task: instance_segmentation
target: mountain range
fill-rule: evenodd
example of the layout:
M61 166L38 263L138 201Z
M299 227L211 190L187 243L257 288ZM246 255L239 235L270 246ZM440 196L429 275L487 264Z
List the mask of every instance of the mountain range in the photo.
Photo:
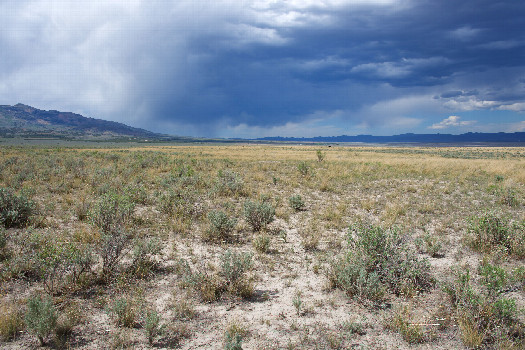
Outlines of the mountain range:
M110 139L126 137L131 138L159 138L167 136L148 131L143 129L131 127L122 123L92 118L85 117L79 114L68 112L62 112L54 110L42 110L26 105L20 103L13 106L7 105L0 105L0 136L7 137L19 136L26 137L48 137L83 138L95 138Z
M367 143L432 143L457 144L474 143L525 143L525 132L503 133L474 133L470 132L458 135L446 134L416 134L410 133L388 136L359 135L355 136L346 135L322 137L267 137L247 140L243 139L208 139L173 136L156 133L146 130L129 126L122 123L86 117L70 112L62 112L54 110L42 110L20 103L13 106L7 105L0 105L0 137L60 138L71 139L85 139L106 140L123 139L145 141L149 140L162 141L195 142L210 142L214 141L229 142L302 142L342 143L346 142Z
M493 133L487 133L470 132L457 135L449 134L416 134L410 133L388 136L361 135L353 136L344 135L338 136L302 138L290 137L267 137L256 139L262 141L291 142L306 142L341 143L347 142L364 143L445 143L449 144L480 143L525 143L525 132L503 133L505 132Z

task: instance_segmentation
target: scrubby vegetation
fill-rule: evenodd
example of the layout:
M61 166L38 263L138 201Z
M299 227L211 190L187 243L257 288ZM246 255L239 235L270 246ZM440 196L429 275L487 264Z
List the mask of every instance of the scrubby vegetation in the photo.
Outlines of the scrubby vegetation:
M343 289L349 296L372 300L378 302L384 300L386 292L391 292L397 295L403 294L411 296L416 293L430 290L434 284L434 279L430 272L430 263L424 259L420 259L415 252L408 245L397 229L393 228L386 230L378 226L359 224L353 227L349 235L349 249L345 252L345 256L333 262L328 277L333 286Z
M19 349L38 347L82 349L105 348L347 349L359 344L362 348L462 348L519 349L525 347L525 199L524 148L391 148L230 145L168 145L108 148L103 144L92 144L89 148L68 147L2 147L0 151L0 347Z

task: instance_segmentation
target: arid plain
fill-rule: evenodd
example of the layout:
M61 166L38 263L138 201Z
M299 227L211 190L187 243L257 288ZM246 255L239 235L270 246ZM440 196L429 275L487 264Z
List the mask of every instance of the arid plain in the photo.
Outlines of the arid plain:
M94 147L0 147L0 222L0 294L0 347L5 349L48 348L95 349L138 349L161 348L202 349L523 349L525 345L525 147L360 147L285 145L168 145L102 148L103 144Z

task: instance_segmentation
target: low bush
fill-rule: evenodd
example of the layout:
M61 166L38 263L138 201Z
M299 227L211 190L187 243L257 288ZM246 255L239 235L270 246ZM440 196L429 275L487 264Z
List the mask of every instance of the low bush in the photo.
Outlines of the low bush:
M82 321L82 316L81 309L76 303L70 303L66 308L60 315L58 318L57 323L55 330L55 344L57 348L62 349L67 349L71 338L73 334L73 328L77 325Z
M114 232L121 231L123 226L128 225L131 221L134 209L134 204L129 197L113 193L109 193L102 196L99 200L94 203L90 213L91 222L105 234L110 234Z
M470 269L466 267L457 268L454 272L455 280L444 287L445 291L449 296L458 324L461 338L465 346L475 348L490 344L494 344L503 341L510 344L509 348L518 348L525 345L525 326L518 318L518 313L515 300L504 296L504 287L508 278L504 270L485 261L480 268L481 280L483 285L481 289L476 289L472 286Z
M39 270L39 274L42 279L44 288L48 293L52 295L60 291L65 287L78 283L81 277L89 273L96 262L90 247L86 245L81 245L69 242L62 242L50 235L45 235L41 240L35 255L34 263Z
M326 154L320 150L316 150L316 154L318 162L322 162L325 158Z
M246 274L251 270L253 265L252 258L252 254L248 253L238 253L228 250L221 256L220 273L221 277L223 277L226 283L227 288L230 293L244 298L252 296L254 290L252 282Z
M469 235L467 239L468 244L475 250L484 253L491 253L496 249L505 251L509 255L519 258L525 258L525 221L519 222L510 222L510 220L503 218L492 213L488 213L472 219L469 229Z
M148 343L151 345L156 337L162 335L164 331L165 325L161 324L161 318L158 313L154 310L148 310L146 313L144 323L144 328L146 332L146 335L148 339Z
M199 216L201 213L197 211L194 205L197 201L197 193L191 189L185 188L170 188L169 190L158 195L157 205L160 211L168 215L174 215L182 217L185 216Z
M426 259L418 259L416 254L401 237L396 229L385 230L379 226L360 224L351 229L348 240L350 248L343 257L332 262L328 277L332 286L340 288L345 291L348 295L377 302L382 301L387 290L397 295L403 294L410 296L417 292L424 292L432 288L435 282L430 272L430 265Z
M128 197L111 193L101 197L94 205L90 215L92 223L101 230L102 236L97 245L97 249L102 259L102 279L107 280L112 276L120 261L127 249L132 236L129 231L134 208L134 204Z
M222 195L234 195L238 196L243 194L244 186L244 182L242 178L238 173L228 170L220 170L215 181L214 191Z
M255 250L259 253L265 253L269 252L271 239L269 235L265 234L260 234L254 238L252 244Z
M304 176L309 175L307 174L311 173L311 170L307 162L302 161L304 162L300 162L297 166L297 168L300 174Z
M244 324L239 321L234 319L235 320L230 321L226 328L225 333L225 342L224 346L225 350L242 350L242 342L245 337L249 334L249 332Z
M132 328L134 327L138 320L139 312L139 308L136 304L131 298L127 297L121 297L114 300L107 310L108 314L114 319L116 325L121 327Z
M2 226L0 226L0 261L4 260L8 256L6 246L7 248L7 234L5 228Z
M16 195L11 189L5 188L0 188L0 224L6 228L17 227L21 227L26 225L34 211L34 203L23 195Z
M203 234L203 239L206 241L210 241L219 242L226 241L231 239L231 235L237 223L237 219L230 217L225 213L221 211L210 211L208 214L208 218L209 224L208 228Z
M275 212L275 208L270 204L264 201L260 202L254 202L247 200L244 204L244 216L247 223L252 227L254 231L259 231L264 228L270 223L274 220Z
M143 238L134 240L132 251L132 261L130 269L133 275L139 278L145 278L152 275L157 265L156 261L154 259L155 256L161 253L162 248L162 244L160 240L154 237L149 239Z
M176 319L181 320L189 320L194 318L197 314L195 308L193 300L186 297L180 298L178 296L180 291L176 290L173 294L174 297L172 305L173 307L173 312Z
M305 206L305 205L304 201L300 195L294 195L290 197L289 198L289 203L290 207L296 211L299 211L304 210Z
M51 332L55 330L57 322L57 314L51 298L49 297L42 298L41 296L34 296L29 298L27 305L27 310L25 316L25 321L27 329L31 332L35 334L38 339L41 346L45 344L45 339Z
M178 263L177 269L181 277L181 281L180 286L183 288L188 288L194 291L199 299L205 302L212 302L218 300L224 292L226 290L224 282L217 274L216 271L209 266L197 268L191 268L187 261L181 259Z
M442 253L443 245L440 239L434 235L430 234L431 233L427 233L422 236L417 238L415 243L418 248L420 252L424 252L435 258L442 256L441 251Z

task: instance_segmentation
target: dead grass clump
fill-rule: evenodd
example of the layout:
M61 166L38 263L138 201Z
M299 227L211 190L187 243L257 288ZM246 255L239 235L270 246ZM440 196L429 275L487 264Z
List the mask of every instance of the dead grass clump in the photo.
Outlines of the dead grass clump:
M305 229L300 232L301 239L301 243L303 247L306 251L313 251L317 249L322 236L322 227L317 220L312 220Z
M179 320L190 320L194 318L197 314L193 300L187 297L181 297L183 298L178 297L179 293L177 290L173 294L173 300L172 305L173 309L174 317Z
M430 341L434 337L433 332L429 332L424 330L421 324L412 320L413 317L408 307L404 306L406 307L401 307L397 310L395 310L393 315L385 321L385 326L386 328L400 333L404 340L410 344L414 344L423 343Z
M0 338L4 341L9 341L15 339L19 332L21 332L24 328L24 323L23 314L21 308L17 303L13 302L9 302L3 299L0 305Z

